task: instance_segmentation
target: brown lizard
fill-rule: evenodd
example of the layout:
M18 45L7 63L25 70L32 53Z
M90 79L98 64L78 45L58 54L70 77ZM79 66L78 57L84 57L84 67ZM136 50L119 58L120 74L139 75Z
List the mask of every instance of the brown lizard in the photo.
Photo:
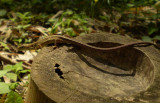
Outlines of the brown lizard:
M39 47L43 47L49 44L54 43L56 44L56 42L61 43L70 43L74 45L77 45L78 46L87 48L100 51L105 51L116 50L122 48L129 47L140 46L149 45L153 45L157 47L156 45L150 42L142 42L144 41L140 42L136 42L122 45L114 47L106 48L102 48L90 45L76 40L71 38L59 35L51 35L53 36L49 36L47 37L42 39L30 44L25 44L19 47L20 50L28 49L32 48L36 49L35 48Z

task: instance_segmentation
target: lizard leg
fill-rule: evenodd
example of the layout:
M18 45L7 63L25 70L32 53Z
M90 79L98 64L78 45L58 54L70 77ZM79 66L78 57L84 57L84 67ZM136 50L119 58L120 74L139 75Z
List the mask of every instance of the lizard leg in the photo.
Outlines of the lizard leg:
M57 40L55 38L54 42L55 40L54 45L55 46L57 46Z
M38 49L42 49L42 45L40 44L38 44L37 47Z
M57 48L57 46L53 46L53 50Z
M55 40L53 48L54 49L58 48L57 47L57 40L55 38L54 42Z

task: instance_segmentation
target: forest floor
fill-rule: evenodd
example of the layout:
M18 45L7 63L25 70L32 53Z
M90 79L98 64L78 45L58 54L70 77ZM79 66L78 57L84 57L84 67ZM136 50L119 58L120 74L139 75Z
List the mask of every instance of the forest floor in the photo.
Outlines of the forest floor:
M66 11L60 11L55 14L51 15L32 15L28 12L24 13L25 14L19 13L13 13L15 12L10 13L12 18L6 19L0 19L0 103L4 103L6 101L9 103L9 101L17 100L21 103L25 98L26 93L29 82L31 65L35 56L36 56L40 49L24 50L19 50L18 47L24 44L32 43L47 36L54 35L63 35L69 37L75 37L80 35L84 35L90 33L104 32L113 33L119 35L127 36L146 41L154 42L158 43L160 39L160 36L158 35L159 31L157 28L160 19L155 20L151 20L142 16L139 16L139 18L125 18L124 22L122 15L117 13L117 18L112 22L106 22L106 21L88 17L84 14L78 14L70 10Z

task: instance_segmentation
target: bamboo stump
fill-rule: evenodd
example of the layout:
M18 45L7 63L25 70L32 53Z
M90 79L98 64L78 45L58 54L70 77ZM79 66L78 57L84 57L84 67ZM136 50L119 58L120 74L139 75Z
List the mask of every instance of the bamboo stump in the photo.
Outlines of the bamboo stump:
M29 87L27 96L26 103L159 103L160 99L160 62L160 54L157 49L152 46L146 47L129 48L125 48L117 50L105 52L100 52L67 44L64 44L53 50L53 47L46 47L41 50L35 58L32 66L30 86ZM103 47L111 47L119 45L128 43L137 42L137 40L131 38L118 35L103 33L95 33L77 37L76 39L94 46Z

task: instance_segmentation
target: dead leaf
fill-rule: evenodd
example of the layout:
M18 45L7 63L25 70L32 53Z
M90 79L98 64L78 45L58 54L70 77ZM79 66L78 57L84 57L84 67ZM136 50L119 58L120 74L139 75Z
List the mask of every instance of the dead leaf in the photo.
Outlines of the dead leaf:
M20 32L16 29L12 29L12 34L18 36L19 37L23 34L19 33Z
M7 76L3 76L3 78L6 84L7 83L11 83L11 81Z
M72 23L76 26L80 25L80 22L76 20L72 20Z
M40 32L46 36L48 36L48 34L46 33L44 33L48 31L46 28L38 27L37 28Z
M8 42L6 41L10 38L12 31L13 30L9 29L6 31L5 37L3 41L4 42Z
M124 97L124 99L131 102L132 101L136 98L132 97Z
M121 99L123 98L117 97L113 98L119 101L123 100Z
M46 36L47 36L49 35L45 32L48 32L47 28L45 28L41 26L32 26L27 29L30 31L31 31L44 34Z
M1 55L10 56L16 56L18 54L16 53L11 53L7 52L1 51L0 52Z
M22 79L22 84L23 82L22 86L25 86L26 83L29 82L29 78L28 74L25 74Z
M55 15L50 18L53 19L54 19L61 15L64 11L58 11Z
M24 91L24 87L22 85L18 85L15 90L17 93L22 94ZM20 84L20 83L19 82L19 84Z
M17 17L16 13L13 11L10 12L13 18L16 19Z
M33 58L38 54L35 52L31 52L28 50L24 53L26 54L20 54L13 59L19 60L28 61L33 60Z
M6 23L2 23L4 24L0 26L0 31L2 34L6 33L7 30L7 26L8 27Z
M30 31L40 33L40 31L34 26L32 26L27 29Z
M149 101L141 99L140 98L140 102L147 103L149 103Z

